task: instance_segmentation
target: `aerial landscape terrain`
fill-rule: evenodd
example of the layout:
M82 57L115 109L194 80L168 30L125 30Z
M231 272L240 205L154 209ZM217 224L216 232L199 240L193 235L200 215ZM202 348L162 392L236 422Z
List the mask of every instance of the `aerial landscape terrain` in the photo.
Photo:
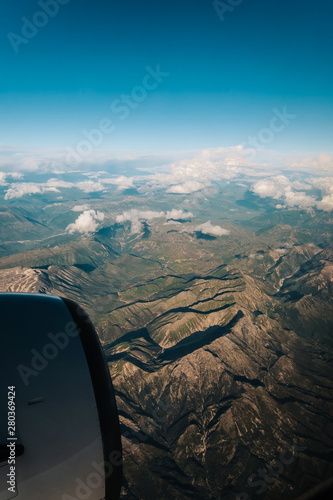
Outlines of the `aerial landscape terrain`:
M116 393L123 439L125 476L122 498L260 498L293 498L331 476L333 472L332 327L333 323L332 188L333 178L320 172L315 176L296 168L286 171L266 172L258 167L224 166L219 157L224 154L236 156L242 153L238 150L208 151L194 158L155 168L150 163L126 177L122 168L106 165L80 173L22 174L16 179L4 174L1 193L0 291L54 294L74 299L88 311L96 327L105 352ZM215 174L210 179L204 171L204 166ZM193 182L187 182L187 172L191 172Z
M2 3L0 32L0 293L24 293L53 295L73 300L89 314L100 341L91 328L91 343L82 340L81 359L88 361L93 392L108 403L93 408L103 425L97 428L102 437L118 430L109 369L118 408L123 450L122 500L310 500L307 494L317 488L333 487L333 32L333 2L329 0L158 0L116 2L112 0L13 0ZM49 466L50 494L45 500L69 500L63 479ZM109 500L112 477L103 478L98 489L75 500ZM62 432L54 415L38 418L51 433ZM68 353L69 367L81 390L88 390ZM73 394L78 416L84 402L92 410L92 400ZM20 395L24 408L42 401L39 393L26 400L24 390ZM65 460L61 463L71 484L80 481ZM107 470L106 447L97 439L100 459ZM65 376L59 375L60 410L66 410L62 390ZM27 452L27 476L36 486L40 475L32 473ZM58 299L29 296L28 301L60 303ZM2 366L2 389L13 384ZM73 417L72 431L83 445ZM7 309L9 329L13 328L11 309ZM4 467L1 491L7 494ZM101 415L112 408L113 420ZM1 345L6 345L6 333L0 334ZM19 338L33 339L21 330ZM15 365L7 351L7 364Z

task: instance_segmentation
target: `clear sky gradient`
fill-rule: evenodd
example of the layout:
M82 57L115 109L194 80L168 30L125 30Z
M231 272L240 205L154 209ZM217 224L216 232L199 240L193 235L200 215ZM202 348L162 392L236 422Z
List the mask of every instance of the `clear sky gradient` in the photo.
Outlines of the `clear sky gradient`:
M103 148L131 150L182 150L233 146L244 142L269 124L275 108L297 115L284 131L274 137L271 149L306 151L332 151L333 81L333 2L329 0L256 0L230 1L231 5L240 4L225 12L223 22L210 0L129 0L125 2L106 0L69 0L54 17L49 16L46 25L37 29L36 34L14 48L8 36L9 32L22 36L23 18L32 20L41 7L36 0L5 0L1 8L0 143L14 147L73 147L83 138L82 130L96 128L102 119L108 118L115 122L115 131L104 135ZM161 72L170 73L122 118L109 107L113 102L142 84L149 65L153 70L159 64Z

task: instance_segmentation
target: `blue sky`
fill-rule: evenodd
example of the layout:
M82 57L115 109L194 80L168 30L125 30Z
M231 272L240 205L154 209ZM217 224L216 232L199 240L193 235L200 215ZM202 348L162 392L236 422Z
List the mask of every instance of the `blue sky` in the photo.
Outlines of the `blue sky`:
M151 0L118 2L103 0L70 0L64 5L59 5L59 12L47 21L27 43L10 42L8 33L22 36L23 17L31 21L41 8L35 0L8 0L3 3L0 23L2 72L0 83L0 143L13 147L45 147L63 149L76 146L84 137L81 131L95 129L103 118L113 120L115 130L103 136L102 148L147 151L188 150L234 146L243 143L269 125L274 110L285 108L297 117L280 133L275 135L270 148L283 151L332 151L333 81L333 32L332 27L333 3L329 0L246 0L229 3L239 5L226 12L222 22L211 1L203 0ZM126 114L123 120L109 106L142 83L149 67L154 69L159 65L166 77Z

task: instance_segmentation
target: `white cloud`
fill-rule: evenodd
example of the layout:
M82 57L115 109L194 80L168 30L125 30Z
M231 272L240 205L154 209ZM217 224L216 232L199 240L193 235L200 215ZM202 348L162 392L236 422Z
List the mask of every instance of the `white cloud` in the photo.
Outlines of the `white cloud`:
M327 190L323 183L322 187L300 177L292 182L289 178L290 170L302 172L316 172L315 176L331 174L333 167L333 156L324 152L304 155L296 152L283 154L277 151L265 150L257 151L255 162L249 160L248 156L251 151L240 146L225 148L205 149L198 153L189 153L190 157L186 157L184 152L166 158L159 157L151 168L152 160L133 154L125 156L116 154L118 162L121 158L126 168L126 162L132 161L147 174L133 177L119 176L111 177L113 162L109 151L103 150L94 157L95 172L91 171L91 159L77 166L74 170L86 176L87 180L80 182L67 182L51 178L45 183L13 183L10 178L17 180L22 179L22 172L45 173L68 173L73 170L64 164L64 151L47 150L21 151L6 147L0 161L0 185L7 188L6 199L12 199L31 194L39 194L69 188L76 188L86 193L103 192L112 184L120 191L137 186L140 192L147 193L151 190L162 189L168 194L189 195L203 190L216 181L237 179L238 183L244 184L249 180L254 183L252 190L262 197L269 197L279 201L278 206L296 207L308 209L314 207L323 210L332 210L333 200L333 192ZM308 193L313 186L321 190L321 200Z
M4 186L8 184L6 181L6 175L7 177L6 173L2 172L0 172L0 186Z
M322 196L322 200L317 203L317 207L322 210L329 211L333 210L333 177L320 177L312 180L313 185L321 190Z
M333 177L324 177L314 178L306 183L298 181L291 182L286 176L280 175L265 179L253 183L252 190L262 198L269 197L282 201L284 205L278 204L275 207L279 209L285 207L297 207L304 209L317 208L317 209L329 211L333 209ZM321 200L316 199L313 195L309 195L304 191L298 191L300 189L310 190L314 188L320 189L322 196Z
M48 172L57 173L64 170L61 162L55 158L47 157L36 150L34 153L20 153L22 152L12 151L7 151L7 155L2 157L0 161L1 170L16 173L26 172L33 173L44 173ZM13 178L17 178L13 174Z
M142 232L142 223L145 221L149 221L155 219L161 218L165 218L169 221L170 219L183 220L194 217L193 213L184 211L179 209L173 209L170 211L165 212L161 211L161 212L146 210L132 209L121 214L116 217L116 222L120 223L128 221L131 222L131 233L134 234Z
M35 171L42 167L42 163L38 158L34 157L24 157L26 158L21 158L19 165L20 169L26 171Z
M8 185L7 178L10 177L13 179L21 179L24 177L23 173L17 172L0 172L0 186L4 186Z
M179 184L172 186L168 189L167 189L166 193L175 194L188 194L199 191L205 188L205 184L201 182L195 181L188 181L183 184Z
M333 209L333 194L329 195L322 198L322 200L317 203L317 208L326 211L332 211Z
M54 187L46 187L45 185L34 183L18 183L10 185L12 186L7 190L4 198L7 200L10 199L21 198L22 196L34 194L42 194L48 191L52 191L56 192L56 191L60 192Z
M291 189L291 187L287 187L284 194L284 200L285 204L289 207L298 207L302 209L306 209L310 208L315 207L317 203L315 198L306 194L305 192L296 192Z
M185 212L182 210L172 209L171 211L167 211L166 213L166 217L168 221L170 219L179 220L185 220L191 218L195 217L194 216L192 212Z
M20 183L12 183L6 192L5 199L19 198L26 195L39 194L43 194L47 192L55 192L60 193L60 189L76 188L86 193L97 192L106 189L103 185L98 182L94 182L90 180L74 183L56 179L57 178L50 178L47 182L43 183L28 182Z
M118 190L122 191L123 190L135 187L133 183L133 182L135 178L133 177L119 176L121 177L113 178L106 178L100 179L100 183L107 184L116 185Z
M314 163L315 168L322 171L327 172L332 172L333 168L333 156L326 153L320 153L318 157Z
M283 254L287 253L287 249L283 248L278 248L274 250L274 252L279 254L281 255L285 255Z
M312 186L305 182L302 182L297 180L297 181L292 182L292 187L297 190L311 190Z
M169 220L166 222L162 224L165 225L173 225L171 226L177 225L181 226L182 224L181 222L173 220Z
M53 187L57 189L58 191L58 188L70 188L74 187L74 184L73 183L61 180L59 180L56 178L50 178L45 184L41 183L39 184L42 186L49 187Z
M207 149L202 151L191 158L187 158L168 165L170 173L157 173L149 177L149 183L152 188L165 188L167 193L174 194L190 194L201 190L210 185L212 181L224 179L232 179L241 173L240 167L245 161L242 145L237 147L211 149ZM249 161L245 163L249 166Z
M105 213L93 210L85 210L75 221L75 222L68 225L66 229L70 234L77 232L84 234L92 233L96 231L105 217Z
M195 227L195 231L199 231L204 234L215 236L225 236L230 234L230 231L220 226L216 225L212 225L210 221L207 222L202 224Z
M263 198L267 197L271 197L275 199L279 199L283 197L286 189L290 186L290 182L288 178L282 175L274 177L257 181L252 187L252 191L259 195L259 196Z
M94 178L96 179L100 177L101 175L108 174L108 172L106 171L99 171L95 172L86 172L82 174L92 179Z
M86 193L97 192L102 191L106 188L99 182L95 182L90 180L88 181L82 181L75 184L75 188L76 187Z
M330 194L333 190L333 177L316 177L311 179L311 183L316 187L326 194Z
M131 209L116 217L116 222L121 223L127 221L131 222L131 233L133 234L140 233L142 229L142 222L165 217L165 212L160 212L145 210Z
M71 210L75 212L79 212L83 211L82 212L90 209L89 205L85 204L83 205L78 205L74 206Z
M45 183L26 182L12 183L6 192L5 197L6 200L11 199L20 198L26 195L39 194L43 194L47 192L60 192L58 187L66 188L74 186L70 183L67 183L63 181L58 181L55 179L50 179Z

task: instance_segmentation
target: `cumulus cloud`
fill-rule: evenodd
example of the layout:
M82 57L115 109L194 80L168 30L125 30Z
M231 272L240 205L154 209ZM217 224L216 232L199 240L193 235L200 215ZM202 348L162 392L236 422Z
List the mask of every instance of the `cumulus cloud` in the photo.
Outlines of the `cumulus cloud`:
M333 171L333 157L325 153L308 156L292 153L284 154L268 150L256 152L256 161L249 160L248 156L254 152L240 145L235 147L209 149L203 150L191 158L183 159L170 165L171 174L156 174L151 180L156 187L165 187L168 193L184 194L196 191L196 188L186 190L186 182L197 182L205 186L209 185L214 181L238 179L242 180L247 177L263 179L272 177L272 171L276 171L276 177L284 171L289 171L292 165L293 170L306 171L311 171L315 168L319 171ZM290 184L294 191L308 191L312 187L306 182L296 180ZM279 176L287 179L288 174Z
M7 190L4 198L7 200L10 199L20 198L26 195L37 194L42 194L51 191L55 192L59 191L54 187L47 187L43 185L35 183L18 183L16 184L12 184L10 188Z
M133 177L119 176L121 177L113 178L106 178L100 179L100 182L104 184L109 184L117 186L117 189L121 191L131 188L135 187L133 183L133 182L135 178Z
M179 184L171 186L166 192L172 194L188 194L199 191L205 188L205 184L201 182L195 181L188 181L183 184Z
M316 206L317 202L314 196L310 196L303 192L297 192L293 191L291 187L287 187L284 194L284 200L285 204L289 207L298 207L302 209L308 209Z
M89 193L102 191L106 188L99 182L95 182L91 180L87 180L89 181L82 181L75 184L74 187L76 187L86 193Z
M98 228L105 217L105 213L93 210L85 210L75 221L67 226L66 231L72 234L76 232L83 234L87 234L95 232Z
M162 218L165 216L165 212L160 212L145 210L131 209L116 217L116 222L120 223L128 221L131 222L131 233L133 234L140 233L142 229L142 223L158 218Z
M195 231L198 231L204 234L205 234L218 237L221 236L225 236L230 234L230 231L218 225L215 225L211 224L211 220L207 222L202 224L195 227Z
M252 191L259 195L259 196L263 198L267 197L271 197L275 199L279 199L283 197L286 187L290 186L290 182L287 177L281 175L266 179L260 180L255 183L252 187Z
M0 172L0 186L4 186L8 185L8 180L7 182L8 177L11 177L13 179L21 179L24 177L23 173L17 172Z
M71 210L75 212L82 212L90 209L89 205L85 204L83 205L78 205L74 206Z
M172 209L174 210L168 211L166 212L166 216L167 220L173 219L174 220L184 220L195 217L194 216L194 214L190 212L186 212L182 210Z
M330 195L324 196L321 201L320 200L317 204L317 208L321 210L328 211L332 211L333 209L333 193Z
M0 186L4 186L7 185L6 178L6 173L2 172L0 172Z
M50 178L46 183L24 182L20 183L20 182L12 184L6 192L5 199L11 199L18 198L22 197L26 195L39 194L43 194L47 192L60 192L59 188L70 188L74 186L74 184L69 182L62 181L55 178Z
M300 182L291 182L285 175L279 175L266 179L262 179L253 184L252 191L263 198L270 197L277 200L282 200L287 207L298 207L302 209L307 209L316 206L316 199L312 196L308 195L303 191L296 191L300 186ZM282 208L281 205L277 205L277 208Z
M284 255L286 252L287 254L287 249L283 248L278 248L274 250L274 252L279 254Z
M312 180L313 185L321 190L322 195L322 199L317 203L317 208L322 210L329 211L333 210L333 177L322 177L313 179Z
M195 217L192 212L187 212L180 209L173 209L170 211L165 212L161 211L160 212L147 210L132 209L121 214L116 217L116 222L121 223L126 221L131 222L131 233L133 234L140 233L142 229L142 223L145 222L160 218L166 218L169 222L171 219L176 220L184 220Z
M34 194L43 194L49 192L55 192L60 193L60 189L76 188L86 193L97 192L106 189L103 185L98 182L90 181L83 181L75 183L59 180L56 178L50 178L47 182L43 183L30 182L16 183L12 183L6 192L5 199L12 199Z
M191 158L182 159L168 165L170 173L156 173L149 178L148 182L151 187L160 189L165 187L167 194L190 194L201 190L210 185L212 181L224 179L234 179L240 172L240 165L244 165L245 160L242 146L226 148L207 149L202 151Z
M297 207L304 209L317 208L317 209L329 211L333 209L333 177L320 177L311 179L309 182L291 181L286 176L280 175L266 179L260 180L253 184L251 190L263 198L268 197L283 201L283 205L277 203L276 208L293 207ZM320 189L323 199L319 200L314 196L305 192L314 188ZM305 189L305 191L299 191L299 189Z
M50 178L46 183L42 183L40 184L42 187L49 188L51 187L56 189L59 193L59 188L64 188L66 189L74 187L74 185L72 182L62 181L64 180L59 180L56 178Z

